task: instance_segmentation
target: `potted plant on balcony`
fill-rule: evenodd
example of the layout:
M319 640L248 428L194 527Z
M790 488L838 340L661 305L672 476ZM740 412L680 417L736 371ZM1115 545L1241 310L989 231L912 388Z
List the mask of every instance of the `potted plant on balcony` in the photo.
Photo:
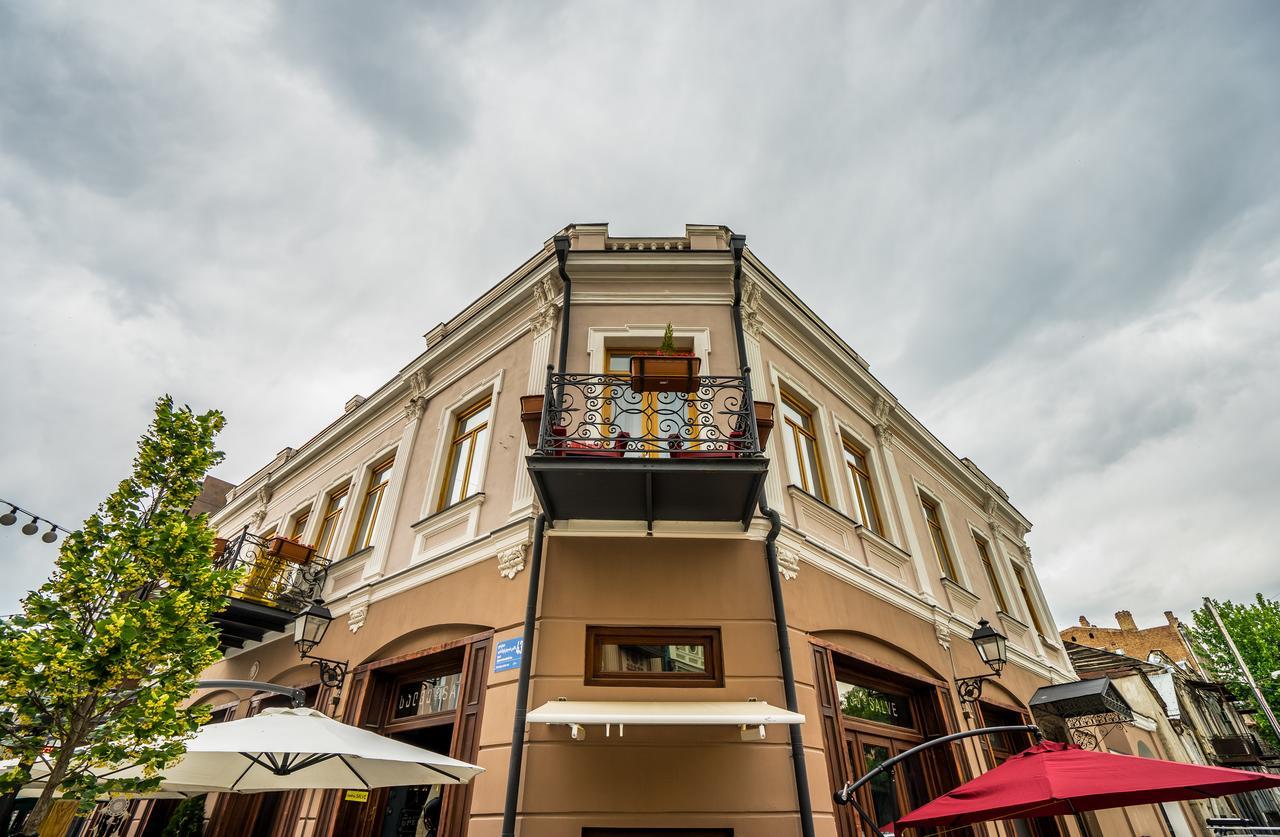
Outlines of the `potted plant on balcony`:
M529 449L537 449L543 408L545 398L544 394L534 394L520 397L521 409L521 419Z
M759 446L762 451L764 450L774 425L774 403L766 401L753 401L759 440Z
M673 327L668 323L660 346L655 352L634 355L631 360L631 389L636 393L653 392L694 392L699 388L700 359L694 353L677 349L674 342Z
M267 551L268 555L281 558L294 564L305 564L309 562L315 553L315 548L283 536L276 535L269 541Z

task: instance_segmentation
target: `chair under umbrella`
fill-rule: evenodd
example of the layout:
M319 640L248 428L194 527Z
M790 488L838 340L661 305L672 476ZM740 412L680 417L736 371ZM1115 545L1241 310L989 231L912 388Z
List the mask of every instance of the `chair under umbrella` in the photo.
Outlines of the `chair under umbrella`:
M1087 811L1219 796L1280 787L1280 775L1181 763L1128 755L1085 750L1077 746L1050 741L1043 741L1011 757L992 770L960 786L896 820L897 830L909 827L916 828L958 827L984 821L1074 814Z
M335 789L468 783L483 768L331 719L312 709L269 708L250 718L203 726L186 745L186 752L176 764L162 771L162 788L173 792L218 791L246 792L300 789ZM140 768L104 772L101 778L133 778L141 775Z

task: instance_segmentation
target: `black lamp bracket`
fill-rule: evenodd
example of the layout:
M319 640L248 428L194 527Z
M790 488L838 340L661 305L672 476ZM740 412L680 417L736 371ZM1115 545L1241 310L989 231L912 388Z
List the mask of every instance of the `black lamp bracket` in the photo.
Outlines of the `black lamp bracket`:
M321 683L330 688L340 689L346 678L349 670L349 661L338 661L310 655L306 653L300 653L300 657L305 660L310 660L311 664L319 668Z
M987 674L964 678L957 678L955 682L957 692L960 699L963 703L976 703L982 695L983 685L986 680L999 678L1000 674L998 673Z

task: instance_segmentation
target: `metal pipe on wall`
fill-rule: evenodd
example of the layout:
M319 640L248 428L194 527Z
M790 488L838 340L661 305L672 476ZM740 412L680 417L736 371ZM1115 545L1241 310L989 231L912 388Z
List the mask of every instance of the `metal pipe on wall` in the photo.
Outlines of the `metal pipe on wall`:
M780 515L768 506L763 488L758 502L760 513L770 520L770 528L765 540L765 548L775 626L787 709L792 712L798 712L798 703L781 580L777 558L776 539L781 529ZM789 725L790 748L802 837L813 837L815 833L801 725ZM740 368L744 377L750 374L741 311L742 290L741 286L742 262L746 239L744 235L735 234L730 236L730 248L734 262L732 315ZM751 421L755 422L754 404L751 404ZM749 381L744 381L745 391L751 393Z
M540 512L535 520L533 544L529 570L529 584L523 628L520 665L517 683L517 692L503 817L501 833L502 837L515 837L515 825L520 786L524 746L524 736L527 714L534 632L539 594L546 516L545 512Z

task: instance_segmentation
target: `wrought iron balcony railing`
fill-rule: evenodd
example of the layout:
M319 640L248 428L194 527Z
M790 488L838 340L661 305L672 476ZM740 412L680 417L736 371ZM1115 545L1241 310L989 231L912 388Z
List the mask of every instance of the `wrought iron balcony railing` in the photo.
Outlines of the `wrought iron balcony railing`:
M221 555L214 560L219 568L243 568L243 575L229 595L234 598L293 613L299 612L320 595L327 575L329 560L319 555L312 555L304 563L298 563L272 549L273 538L263 538L245 531L228 540Z
M626 376L548 372L537 455L553 457L620 458L659 458L677 460L742 459L762 457L749 383L741 376L700 376L691 392L635 392Z

